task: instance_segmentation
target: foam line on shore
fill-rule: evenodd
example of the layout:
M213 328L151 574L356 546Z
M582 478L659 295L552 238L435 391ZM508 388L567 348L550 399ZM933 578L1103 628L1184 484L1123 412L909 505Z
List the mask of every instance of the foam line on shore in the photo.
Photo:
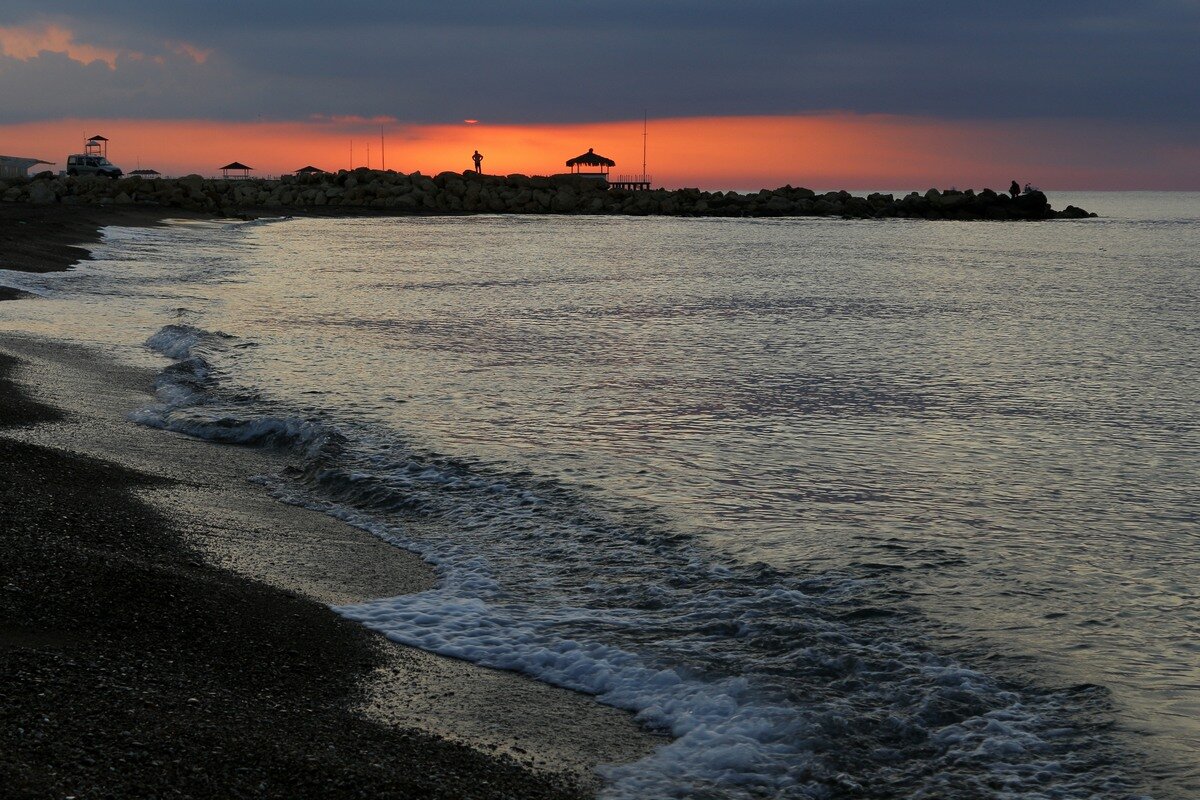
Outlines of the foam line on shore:
M0 451L13 472L1 494L0 572L5 590L0 607L0 665L5 676L5 797L186 795L258 796L265 790L285 797L327 793L331 786L366 786L396 796L533 796L563 800L585 796L572 777L519 765L510 758L414 729L379 725L358 712L359 681L375 668L405 674L414 664L374 637L361 637L281 578L298 554L295 537L311 527L332 541L354 532L324 516L281 505L239 481L221 481L241 469L244 454L122 423L114 410L124 404L144 375L65 342L0 336ZM238 570L203 563L197 549L208 526L224 521L272 529L276 580L238 578ZM375 563L403 561L398 551L375 542ZM470 676L459 672L442 690L470 685ZM16 382L7 381L12 352L20 356ZM324 565L326 572L342 569L336 559ZM290 521L307 520L292 531Z
M158 404L142 413L141 421L198 437L281 446L302 459L296 471L265 480L279 499L325 512L417 553L438 568L439 584L433 591L338 606L337 611L399 642L487 666L519 671L635 713L644 724L671 732L674 741L636 763L607 769L607 798L680 797L711 791L730 797L823 797L884 783L933 796L974 792L1014 798L1037 794L1118 796L1126 784L1111 770L1100 732L1072 720L1072 709L1104 706L1104 693L1085 687L1053 691L1013 684L925 649L867 606L868 584L848 574L797 581L761 565L723 566L687 539L645 530L583 504L568 489L371 439L374 433L314 426L266 405L224 397L210 362L232 343L223 335L175 326L152 340L179 359L160 379ZM408 527L413 519L437 522L417 536Z

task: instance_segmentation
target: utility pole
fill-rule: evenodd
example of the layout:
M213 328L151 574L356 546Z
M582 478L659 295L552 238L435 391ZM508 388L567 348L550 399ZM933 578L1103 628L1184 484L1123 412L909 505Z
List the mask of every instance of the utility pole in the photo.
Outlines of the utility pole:
M381 163L381 171L386 171L386 156L385 151L384 128L381 123L380 130L380 141Z

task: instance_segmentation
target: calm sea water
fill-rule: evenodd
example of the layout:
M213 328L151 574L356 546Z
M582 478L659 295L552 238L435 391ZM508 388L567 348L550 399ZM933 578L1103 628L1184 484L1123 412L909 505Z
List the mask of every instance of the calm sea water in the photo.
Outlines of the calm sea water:
M1192 797L1200 793L1200 550L1200 370L1200 194L1052 195L1102 213L1103 219L1029 224L533 217L301 220L112 231L93 262L66 276L0 275L0 282L36 290L48 300L0 304L0 327L95 342L126 358L169 357L155 407L136 411L135 420L221 440L277 446L290 452L294 467L263 480L283 499L324 509L423 554L442 570L436 591L338 609L397 640L589 692L678 737L648 760L607 770L609 797Z

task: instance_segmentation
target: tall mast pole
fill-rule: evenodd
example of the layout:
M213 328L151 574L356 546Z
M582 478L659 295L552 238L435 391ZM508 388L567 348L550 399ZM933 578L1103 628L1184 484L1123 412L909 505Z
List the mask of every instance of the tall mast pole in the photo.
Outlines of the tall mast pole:
M648 111L644 110L643 144L643 164L642 181L646 182L647 166L647 147L648 125Z
M354 168L353 163L354 159L353 152L353 141L351 138L350 143L350 162L349 169L352 171Z
M384 128L381 123L380 130L380 137L381 167L381 171L386 171L386 156L385 151Z

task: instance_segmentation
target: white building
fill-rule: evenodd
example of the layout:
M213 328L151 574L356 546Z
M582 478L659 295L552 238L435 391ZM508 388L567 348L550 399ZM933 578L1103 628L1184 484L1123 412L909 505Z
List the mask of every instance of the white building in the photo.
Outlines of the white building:
M0 156L0 178L23 178L28 177L28 170L32 167L39 164L51 165L53 162L47 162L39 159L8 156Z

